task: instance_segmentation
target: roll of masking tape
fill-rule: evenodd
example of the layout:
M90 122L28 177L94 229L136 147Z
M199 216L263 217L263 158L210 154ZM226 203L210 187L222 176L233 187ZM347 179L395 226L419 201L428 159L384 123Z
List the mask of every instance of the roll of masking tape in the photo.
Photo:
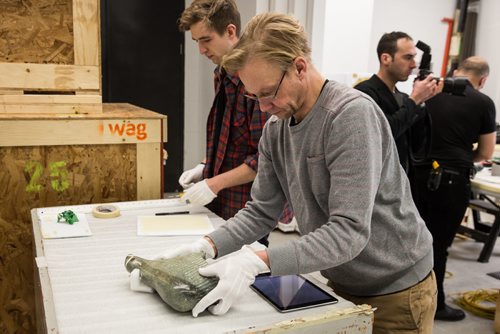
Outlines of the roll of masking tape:
M99 205L93 208L92 213L94 217L99 218L114 218L120 216L120 213L119 208L113 205L107 204L103 204L105 205Z

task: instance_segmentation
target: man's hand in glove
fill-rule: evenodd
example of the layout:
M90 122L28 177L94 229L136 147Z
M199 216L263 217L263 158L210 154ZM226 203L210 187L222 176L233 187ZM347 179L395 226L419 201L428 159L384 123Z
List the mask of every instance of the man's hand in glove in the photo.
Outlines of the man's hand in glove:
M185 191L184 196L180 199L193 204L202 205L202 206L207 204L213 201L217 196L210 188L207 183L206 179L199 182Z
M196 183L202 180L203 176L203 172L205 165L202 163L199 164L193 168L184 172L183 172L178 181L181 186L185 189L187 189L191 187Z
M183 244L179 246L168 249L159 255L154 258L156 259L168 259L189 254L201 252L205 259L212 259L216 256L214 245L205 237L199 239L195 242L186 244Z
M255 281L255 276L261 273L268 272L269 269L265 262L258 257L249 247L245 246L237 253L219 260L199 269L199 273L204 276L215 276L219 277L218 285L211 291L193 308L192 313L195 318L207 308L213 315L221 315L226 313L231 306L242 294L248 290L250 285Z

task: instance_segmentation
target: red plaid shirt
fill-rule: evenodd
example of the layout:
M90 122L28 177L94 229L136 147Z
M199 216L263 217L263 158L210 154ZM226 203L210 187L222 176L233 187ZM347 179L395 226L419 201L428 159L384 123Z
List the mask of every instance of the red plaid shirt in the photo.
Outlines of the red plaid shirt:
M246 92L243 84L237 75L232 76L226 73L221 83L221 74L218 66L215 71L214 82L216 96L222 83L226 97L224 110L218 110L215 98L207 120L207 131L206 164L203 174L203 178L209 178L231 170L244 163L252 169L257 172L258 156L258 143L262 134L263 128L269 116L260 110L257 102L244 96ZM222 218L227 220L232 217L251 199L250 194L252 182L245 184L221 190L214 201L210 203L207 207ZM291 210L287 208L280 218L281 222L288 223L293 217ZM216 121L218 112L223 112L219 137L215 139L216 133Z

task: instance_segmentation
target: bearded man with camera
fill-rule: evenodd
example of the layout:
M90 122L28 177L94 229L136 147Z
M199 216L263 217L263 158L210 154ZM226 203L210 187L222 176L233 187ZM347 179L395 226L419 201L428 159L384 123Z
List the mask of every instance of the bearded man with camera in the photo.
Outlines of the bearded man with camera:
M415 80L412 92L409 96L396 88L396 82L406 81L416 66L415 58L417 53L414 41L409 35L403 32L396 31L384 34L378 42L377 53L380 65L378 73L374 75L369 79L358 84L354 87L370 96L383 111L390 125L392 133L396 143L401 165L408 175L411 171L411 160L414 152L420 151L425 145L426 141L430 136L428 123L426 127L427 113L424 102L438 93L441 85L430 74L421 80Z

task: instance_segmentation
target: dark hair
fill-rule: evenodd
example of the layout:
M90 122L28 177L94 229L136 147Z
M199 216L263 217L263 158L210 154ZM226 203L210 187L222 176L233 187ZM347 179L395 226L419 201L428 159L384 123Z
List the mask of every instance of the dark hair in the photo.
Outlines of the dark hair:
M393 57L397 51L397 41L400 39L405 38L409 40L413 39L407 34L403 32L399 31L394 31L389 33L385 33L380 39L377 46L377 53L379 61L383 53L387 53Z
M228 25L233 23L236 27L236 33L239 37L241 23L240 14L234 0L194 0L189 7L184 10L178 21L180 31L183 32L190 30L191 26L201 21L205 23L208 28L212 29L220 35L223 35Z

